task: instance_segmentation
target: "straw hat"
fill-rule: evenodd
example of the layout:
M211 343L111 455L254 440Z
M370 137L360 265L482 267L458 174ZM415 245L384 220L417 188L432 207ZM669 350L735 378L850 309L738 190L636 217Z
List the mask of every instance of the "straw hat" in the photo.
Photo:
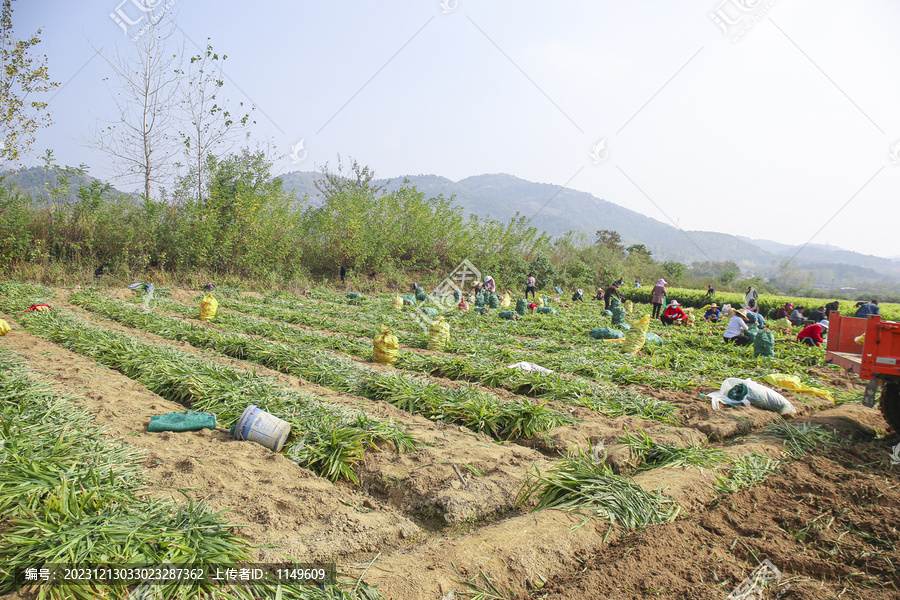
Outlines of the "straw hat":
M741 309L733 309L732 313L740 315L745 319L749 318L747 313L745 309L743 308L739 308Z
M709 305L708 308L718 308L718 305L715 303L713 303Z

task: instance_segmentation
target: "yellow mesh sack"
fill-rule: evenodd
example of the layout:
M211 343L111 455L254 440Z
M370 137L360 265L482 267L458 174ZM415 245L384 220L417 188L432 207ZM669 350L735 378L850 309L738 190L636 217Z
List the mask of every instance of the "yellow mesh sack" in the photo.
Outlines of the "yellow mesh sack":
M212 321L215 317L217 311L218 303L212 295L208 293L202 298L200 305L200 320L208 321Z
M443 317L438 317L430 326L428 348L435 351L444 351L449 341L450 327Z
M402 296L396 294L392 302L392 308L395 310L402 310L403 304L403 300Z
M392 334L387 326L381 325L381 332L375 336L373 344L374 348L373 359L376 362L393 365L397 361L399 352L399 345L398 338Z
M0 319L0 336L4 336L10 332L10 327L8 323L4 320Z
M634 306L632 301L630 300L626 300L624 304L625 310L630 314L633 310Z
M509 308L511 304L511 293L508 289L503 296L500 302L500 308Z
M643 346L646 340L646 334L649 329L650 315L645 315L636 322L632 324L631 328L626 333L625 341L623 347L624 352L632 354L637 354Z

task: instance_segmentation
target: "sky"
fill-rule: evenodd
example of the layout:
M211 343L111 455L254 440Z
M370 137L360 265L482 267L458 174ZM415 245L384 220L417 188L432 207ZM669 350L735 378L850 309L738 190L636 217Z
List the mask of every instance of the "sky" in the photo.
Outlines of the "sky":
M455 181L471 176L498 172L583 191L686 230L714 231L793 244L829 244L875 256L900 257L896 239L900 180L900 35L900 4L886 0L787 0L591 1L425 0L388 2L277 0L255 4L230 0L86 0L79 2L15 0L13 24L20 37L42 30L38 52L47 56L51 77L62 85L49 96L53 125L38 134L37 155L51 147L58 164L87 164L92 176L108 179L114 172L111 159L83 142L101 120L115 117L116 82L101 55L131 52L142 21L163 10L172 17L187 54L195 54L208 43L226 55L224 97L254 107L252 136L275 149L274 173L318 170L352 158L372 168L379 178L433 173ZM118 180L121 189L136 188Z

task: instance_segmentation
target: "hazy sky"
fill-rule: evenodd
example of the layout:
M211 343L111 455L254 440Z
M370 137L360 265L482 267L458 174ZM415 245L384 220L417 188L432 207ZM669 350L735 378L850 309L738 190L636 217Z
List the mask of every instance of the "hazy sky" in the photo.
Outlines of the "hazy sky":
M484 173L502 173L585 191L686 230L718 231L794 244L828 243L868 254L897 257L898 192L900 180L900 4L886 0L711 0L629 2L606 0L570 2L438 0L379 2L273 1L255 4L233 1L167 0L190 53L197 53L209 37L216 50L227 54L225 95L256 106L254 137L269 140L281 155L274 171L313 170L341 155L371 166L380 178L432 173L456 180ZM107 54L134 46L110 14L136 21L146 17L145 2L161 10L165 0L16 1L13 22L21 37L42 27L40 51L48 56L51 76L62 84L50 103L55 124L39 135L37 149L53 148L59 163L89 165L92 176L110 175L109 159L77 143L99 119L114 116L110 70L87 40Z

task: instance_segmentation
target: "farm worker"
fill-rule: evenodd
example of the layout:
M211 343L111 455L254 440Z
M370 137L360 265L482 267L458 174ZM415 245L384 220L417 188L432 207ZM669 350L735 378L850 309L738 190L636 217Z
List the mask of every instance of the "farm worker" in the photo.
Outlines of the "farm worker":
M825 318L830 319L831 313L839 311L839 301L835 299L835 301L825 304Z
M827 319L825 312L825 308L826 307L822 306L810 312L807 318L815 323L818 323L822 321Z
M598 289L596 294L594 298L592 298L596 301L602 301L604 298L604 293L602 289Z
M797 326L801 325L805 318L803 312L804 307L802 305L798 305L789 315L789 319L793 325Z
M715 295L715 291L711 284L708 284L708 289L704 297L704 302L707 298L711 299Z
M720 317L720 311L716 303L714 303L709 305L705 314L704 317L705 320L714 323L718 321Z
M819 322L809 325L800 332L797 337L797 340L809 346L818 346L824 341L823 336L827 333L827 329L829 324L827 320L823 320Z
M640 288L642 287L639 281L636 280L634 283L634 287L636 288Z
M870 302L862 304L856 312L855 316L859 318L866 318L870 315L880 315L880 309L878 305L878 300L873 299Z
M666 309L662 314L660 318L664 325L681 324L683 320L687 317L686 313L680 308L680 305L677 300L672 300Z
M526 280L525 296L526 300L529 292L532 294L532 298L535 299L536 287L536 280L533 274L529 274Z
M734 310L723 336L724 341L740 346L747 346L750 342L750 338L742 333L749 328L747 324L748 318L746 310L742 308Z
M583 293L582 289L577 289L577 291L573 294L572 299L572 301L579 301L583 302Z
M757 291L751 286L749 286L747 292L745 296L745 305L749 305L751 301L758 301L759 295Z
M664 303L666 292L665 287L667 283L664 279L660 278L654 286L651 293L651 302L653 307L652 318L654 319L660 316L662 304Z
M613 283L605 292L604 298L605 304L605 309L609 309L610 303L613 297L615 297L622 301L621 295L619 294L618 289L619 283Z
M790 314L793 309L793 304L789 302L782 306L777 309L774 317L776 320L781 319L786 317Z
M342 284L343 282L344 284L347 271L345 265L342 264L340 268L340 277Z
M618 287L624 284L624 278L620 277L620 279L613 285L616 285Z
M495 293L496 285L491 275L485 277L484 285L484 289L491 293Z

